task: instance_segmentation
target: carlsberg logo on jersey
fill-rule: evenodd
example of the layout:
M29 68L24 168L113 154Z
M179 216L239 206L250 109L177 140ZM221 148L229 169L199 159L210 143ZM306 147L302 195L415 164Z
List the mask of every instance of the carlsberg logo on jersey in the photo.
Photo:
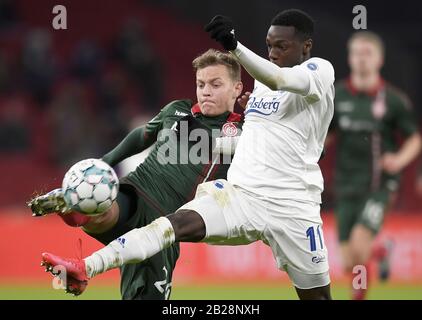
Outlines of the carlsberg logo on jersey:
M280 105L280 101L277 101L277 97L273 97L271 100L262 98L258 100L257 97L253 97L249 99L247 106L247 110L245 111L245 115L252 112L264 115L269 115L278 111Z

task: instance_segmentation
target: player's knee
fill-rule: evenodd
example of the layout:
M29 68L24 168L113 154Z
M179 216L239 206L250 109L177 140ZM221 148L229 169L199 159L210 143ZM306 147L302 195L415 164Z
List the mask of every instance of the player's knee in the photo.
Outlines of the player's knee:
M100 234L108 231L114 227L117 223L119 219L119 207L117 203L118 202L114 202L109 210L100 215L96 216L91 216L89 221L84 225L83 224L83 229L87 232L94 234Z
M296 288L298 295L301 300L332 300L330 289L329 285L326 286L309 289L302 289Z
M324 290L316 296L316 300L332 300L332 298L329 290Z
M343 268L345 273L347 273L347 274L352 272L354 264L350 261L347 261L349 262L343 264Z
M371 238L354 236L351 240L350 243L350 249L352 261L353 266L354 265L365 264L368 260L370 257L371 252L372 242Z
M202 218L196 211L183 209L176 212L177 213L170 214L166 216L170 221L173 227L175 235L175 242L181 242L185 241L188 242L196 242L202 240L205 236L205 224Z
M85 225L89 223L91 219L92 218L88 216L78 212L70 212L65 214L61 213L58 213L58 214L66 224L72 227L80 227Z
M344 271L347 273L351 272L353 268L354 262L354 258L353 260L352 255L349 249L347 256L343 256L343 260L342 262Z
M344 272L348 273L352 271L353 265L350 249L350 245L348 239L343 239L340 244L341 256L342 265Z
M323 290L319 290L314 294L313 299L314 300L332 300L331 294L329 289L325 288L321 289Z
M351 268L352 268L356 265L364 265L367 261L369 257L369 252L367 246L363 245L359 243L351 243L350 249L351 255Z

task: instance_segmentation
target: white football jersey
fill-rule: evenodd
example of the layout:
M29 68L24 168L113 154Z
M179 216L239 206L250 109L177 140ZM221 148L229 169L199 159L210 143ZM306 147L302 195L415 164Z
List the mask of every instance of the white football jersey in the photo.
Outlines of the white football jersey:
M254 90L249 99L245 112L245 121L232 163L228 172L228 180L231 184L236 185L259 196L278 199L293 199L320 203L323 189L323 178L318 164L323 148L329 125L333 116L334 108L334 69L329 61L319 58L312 58L292 68L300 68L309 75L310 83L309 91L305 96L281 90L273 91L263 84L255 80Z

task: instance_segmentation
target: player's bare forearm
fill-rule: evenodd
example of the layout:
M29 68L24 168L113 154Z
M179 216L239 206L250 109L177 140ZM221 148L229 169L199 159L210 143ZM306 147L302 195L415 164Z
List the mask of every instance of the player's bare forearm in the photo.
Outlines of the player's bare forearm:
M412 162L416 158L420 152L422 144L421 137L419 133L415 133L406 139L397 153L388 153L384 154L381 160L382 162L382 166L387 173L395 174L399 172Z
M405 141L400 149L398 153L398 156L401 160L402 165L403 169L405 167L415 159L419 154L421 150L422 144L422 142L421 137L419 133L415 133L405 140Z
M108 211L103 214L98 216L91 216L89 222L83 225L82 228L84 231L90 234L100 234L105 232L111 229L115 226L118 221L119 217L119 210L117 202L114 202L112 206Z

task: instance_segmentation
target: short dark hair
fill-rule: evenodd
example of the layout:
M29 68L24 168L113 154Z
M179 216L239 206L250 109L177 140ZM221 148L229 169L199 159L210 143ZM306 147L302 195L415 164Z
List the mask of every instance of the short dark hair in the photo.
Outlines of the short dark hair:
M271 21L271 25L280 26L294 26L296 33L300 36L301 40L306 40L312 37L314 29L314 20L306 13L298 9L289 9L281 12L276 15Z
M233 81L241 81L241 67L235 58L231 54L227 53L214 49L210 49L203 53L194 59L192 63L195 72L206 67L216 65L224 65L228 70L230 76Z

